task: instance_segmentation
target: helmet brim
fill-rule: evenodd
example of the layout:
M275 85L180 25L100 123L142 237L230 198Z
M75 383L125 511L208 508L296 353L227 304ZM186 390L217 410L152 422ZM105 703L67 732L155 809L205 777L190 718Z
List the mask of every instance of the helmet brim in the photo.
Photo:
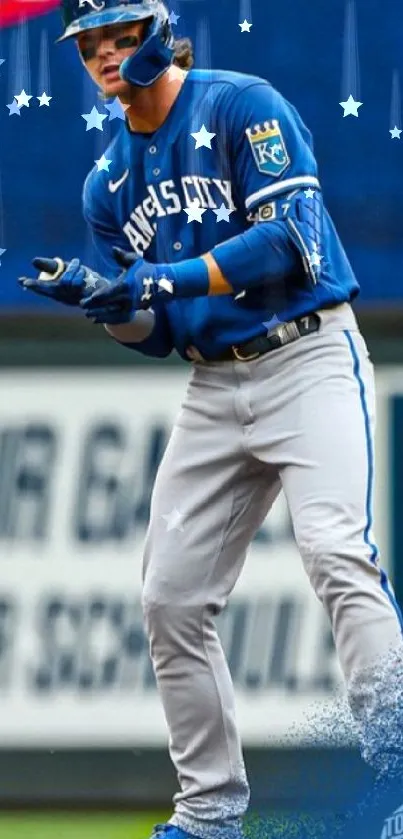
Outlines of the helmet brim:
M69 24L63 34L55 40L56 44L78 35L81 32L108 25L134 22L148 19L155 16L148 9L147 11L139 9L139 7L128 5L121 9L112 8L103 10L97 13L93 10L88 14L83 16Z

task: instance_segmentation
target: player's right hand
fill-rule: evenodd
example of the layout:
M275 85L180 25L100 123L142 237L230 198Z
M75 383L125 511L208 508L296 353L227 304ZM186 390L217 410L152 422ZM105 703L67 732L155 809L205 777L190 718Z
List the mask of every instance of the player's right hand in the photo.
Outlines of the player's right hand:
M77 257L67 264L60 259L53 259L37 257L33 259L33 266L40 272L38 278L19 277L18 282L23 288L32 291L37 294L53 299L66 305L78 306L82 298L109 285L107 280L81 263ZM45 273L45 277L40 276Z

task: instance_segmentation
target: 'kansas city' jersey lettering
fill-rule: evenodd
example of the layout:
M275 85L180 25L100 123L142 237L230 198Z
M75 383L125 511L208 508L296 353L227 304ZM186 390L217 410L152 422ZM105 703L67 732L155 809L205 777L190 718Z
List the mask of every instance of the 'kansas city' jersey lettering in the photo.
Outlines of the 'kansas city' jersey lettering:
M224 203L225 208L232 212L236 209L231 195L231 183L214 178L208 178L195 175L187 175L180 178L181 187L179 191L173 180L166 180L154 186L149 184L146 188L147 197L130 213L130 219L123 224L123 230L129 241L132 249L140 256L144 256L157 231L158 220L169 215L182 213L185 208L196 202L201 207L207 209L217 209ZM185 197L185 204L181 200L181 195Z
M83 192L83 213L90 227L99 261L95 266L109 278L117 277L121 270L113 259L112 246L116 245L132 251L153 263L173 263L205 254L221 243L244 232L254 224L284 224L289 197L303 189L308 199L320 186L311 135L295 108L264 79L231 72L192 69L188 74L177 99L162 127L150 135L131 132L127 122L123 123L104 154L112 162L108 171L92 169L85 182ZM185 349L191 345L207 357L265 332L265 324L275 316L278 321L286 321L328 305L351 300L358 291L358 284L328 212L323 210L323 240L319 282L309 283L301 260L301 270L280 283L262 284L235 299L233 295L176 300L164 306L173 345L184 358L189 358ZM198 144L192 135L203 128L214 135L209 144Z

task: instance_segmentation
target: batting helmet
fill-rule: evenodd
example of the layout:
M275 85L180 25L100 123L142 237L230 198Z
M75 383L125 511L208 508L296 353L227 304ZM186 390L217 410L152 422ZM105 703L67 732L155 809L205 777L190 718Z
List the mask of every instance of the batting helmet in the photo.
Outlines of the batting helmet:
M161 0L119 0L118 4L116 0L62 0L61 11L64 28L63 34L57 39L56 43L63 41L76 35L83 31L118 23L126 23L150 19L150 23L141 46L134 54L124 59L119 69L121 77L132 84L144 87L150 86L170 67L174 58L174 38L167 9Z

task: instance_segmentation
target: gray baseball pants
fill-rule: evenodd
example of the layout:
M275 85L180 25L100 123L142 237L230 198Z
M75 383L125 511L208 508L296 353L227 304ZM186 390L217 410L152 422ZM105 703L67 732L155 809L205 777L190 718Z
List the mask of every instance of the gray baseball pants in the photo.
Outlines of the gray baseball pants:
M168 724L170 754L177 771L181 791L175 797L175 811L172 822L202 838L237 836L250 797L235 715L233 687L213 619L223 609L241 571L249 545L281 489L286 495L298 548L309 580L330 618L339 659L348 686L354 684L356 706L365 710L367 691L361 697L359 673L402 644L402 631L393 592L385 573L381 571L371 529L371 500L373 477L373 436L375 405L373 367L350 305L346 304L322 312L319 331L250 362L194 363L184 400L157 475L151 506L151 518L145 549L143 602L146 629L160 694ZM269 578L261 584L271 587Z

